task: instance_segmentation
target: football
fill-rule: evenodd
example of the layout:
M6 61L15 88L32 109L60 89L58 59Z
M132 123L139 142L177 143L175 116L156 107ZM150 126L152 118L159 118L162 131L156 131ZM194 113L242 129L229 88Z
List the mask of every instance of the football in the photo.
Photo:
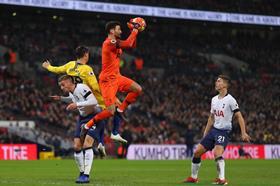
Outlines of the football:
M136 28L141 32L145 30L146 26L146 23L144 19L140 17L136 17L136 18L131 19L129 23L131 23L133 25L137 25L137 27L133 26Z

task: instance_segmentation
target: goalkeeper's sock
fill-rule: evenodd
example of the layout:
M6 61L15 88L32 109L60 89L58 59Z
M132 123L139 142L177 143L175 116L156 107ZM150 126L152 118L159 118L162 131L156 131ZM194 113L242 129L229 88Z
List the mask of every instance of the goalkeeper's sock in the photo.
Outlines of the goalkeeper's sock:
M75 151L74 153L74 157L80 172L80 173L84 172L84 155L82 151L81 150L79 151Z
M201 163L201 158L197 158L193 157L192 162L191 173L191 177L195 179L197 179L199 170Z
M123 111L122 112L128 107L128 105L135 102L137 97L141 94L141 91L137 91L139 92L132 92L128 93L128 94L125 99L119 107L119 111Z
M219 179L224 180L225 178L225 162L223 158L224 157L219 157L215 159L217 168L217 171Z
M91 170L92 165L94 156L93 152L92 147L90 147L85 149L84 150L85 154L84 165L85 166L84 173L85 175L89 175Z

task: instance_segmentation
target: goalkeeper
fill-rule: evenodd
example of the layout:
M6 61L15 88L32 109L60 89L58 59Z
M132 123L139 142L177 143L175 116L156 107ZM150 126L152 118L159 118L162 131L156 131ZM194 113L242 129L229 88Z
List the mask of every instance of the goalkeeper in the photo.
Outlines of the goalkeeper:
M109 117L114 116L115 112L117 110L117 113L123 114L128 105L136 101L137 97L142 93L142 89L140 85L131 79L121 75L119 67L120 65L120 57L122 53L122 49L129 48L136 48L136 38L139 32L144 30L146 25L144 19L140 18L135 18L128 23L128 27L131 29L131 33L126 40L120 40L122 32L121 27L119 22L115 21L111 21L106 24L105 30L108 35L102 46L102 70L99 77L99 83L101 91L103 97L107 108L93 117L90 121L85 124L81 134L82 135L90 128L96 123ZM116 109L116 100L116 96L117 92L126 92L128 93L125 99L120 106Z

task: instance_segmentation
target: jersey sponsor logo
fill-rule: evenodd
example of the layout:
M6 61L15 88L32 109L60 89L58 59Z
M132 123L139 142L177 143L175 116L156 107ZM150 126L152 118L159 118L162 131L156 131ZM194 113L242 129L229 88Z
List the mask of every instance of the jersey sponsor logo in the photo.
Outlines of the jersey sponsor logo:
M218 117L224 117L224 114L222 110L214 110L214 115Z

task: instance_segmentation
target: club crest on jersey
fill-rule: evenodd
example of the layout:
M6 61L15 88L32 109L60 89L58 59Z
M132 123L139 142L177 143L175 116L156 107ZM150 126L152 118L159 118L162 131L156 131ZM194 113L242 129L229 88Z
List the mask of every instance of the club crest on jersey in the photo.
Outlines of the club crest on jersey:
M220 117L224 117L224 114L222 110L214 110L214 112L215 116Z
M115 44L117 41L115 39L111 39L110 43L111 42L113 44Z

